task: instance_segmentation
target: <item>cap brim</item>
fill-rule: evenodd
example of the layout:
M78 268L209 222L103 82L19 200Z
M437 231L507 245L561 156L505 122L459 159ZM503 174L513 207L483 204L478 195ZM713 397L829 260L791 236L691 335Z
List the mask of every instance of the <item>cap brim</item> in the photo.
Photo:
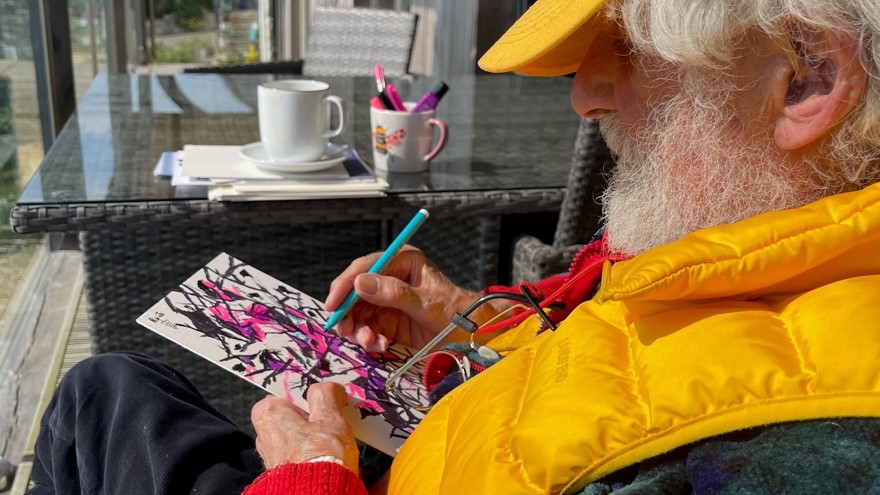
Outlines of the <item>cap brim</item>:
M584 55L587 39L582 32L592 18L608 0L538 0L481 58L478 63L481 68L489 72L517 72L525 74L550 76L567 74L576 72Z

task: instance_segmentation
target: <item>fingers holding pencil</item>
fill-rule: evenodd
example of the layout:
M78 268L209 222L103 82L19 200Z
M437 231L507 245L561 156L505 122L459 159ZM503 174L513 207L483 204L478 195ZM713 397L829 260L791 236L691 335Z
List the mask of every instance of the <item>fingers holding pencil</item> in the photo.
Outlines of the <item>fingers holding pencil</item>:
M328 310L336 310L350 290L356 290L359 295L359 300L335 328L340 336L357 343L370 352L380 352L386 350L389 340L416 348L423 346L448 324L454 311L461 311L477 299L478 294L456 286L417 248L407 245L402 248L381 274L364 273L382 253L375 253L356 260L332 282L326 305ZM467 335L452 334L446 341L466 339Z
M403 247L421 226L429 216L428 210L420 209L385 250L376 260L367 272L370 273L380 273L389 263L392 259ZM357 300L358 296L356 291L351 290L330 317L325 325L327 329L333 328L348 312Z

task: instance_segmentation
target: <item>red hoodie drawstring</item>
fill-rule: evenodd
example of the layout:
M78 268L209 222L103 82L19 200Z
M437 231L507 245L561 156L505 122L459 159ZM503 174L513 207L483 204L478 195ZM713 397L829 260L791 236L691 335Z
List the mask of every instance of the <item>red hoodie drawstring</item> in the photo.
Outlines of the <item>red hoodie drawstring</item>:
M558 299L583 278L591 274L596 280L601 273L603 265L607 261L617 262L628 258L620 255L599 255L593 259L587 266L579 270L567 280L563 285L540 302L540 307L545 308ZM530 308L516 315L501 321L477 329L475 333L488 333L517 325L532 315L536 313L535 309ZM582 263L587 256L576 256L572 264L572 270L577 264ZM579 254L587 249L583 249Z

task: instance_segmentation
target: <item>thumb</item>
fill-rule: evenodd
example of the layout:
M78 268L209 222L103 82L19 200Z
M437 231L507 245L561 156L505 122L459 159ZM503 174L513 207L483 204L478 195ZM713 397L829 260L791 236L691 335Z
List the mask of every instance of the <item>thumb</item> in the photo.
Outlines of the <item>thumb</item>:
M307 392L307 400L309 411L309 422L321 422L329 419L332 421L337 418L342 418L341 410L346 404L346 395L343 388L340 384L332 382L321 382L310 386Z
M423 309L420 298L409 284L395 277L366 273L358 276L355 280L355 288L361 299L376 306L397 309L409 315L414 315Z

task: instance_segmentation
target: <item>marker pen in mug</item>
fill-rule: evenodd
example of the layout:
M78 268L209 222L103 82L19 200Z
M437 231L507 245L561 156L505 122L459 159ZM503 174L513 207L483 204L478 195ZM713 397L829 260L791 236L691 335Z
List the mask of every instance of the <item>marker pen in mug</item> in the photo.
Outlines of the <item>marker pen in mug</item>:
M391 102L393 106L390 109L403 112L407 110L406 109L400 96L393 84L387 84L384 93L388 98Z
M384 73L384 67L380 64L376 64L374 67L374 74L377 90L377 91L381 93L385 90L386 84Z
M440 100L450 88L444 82L440 82L437 86L427 93L423 95L410 112L416 112L435 109Z
M379 93L378 93L377 97L385 110L396 110L392 102L388 97L384 91Z

